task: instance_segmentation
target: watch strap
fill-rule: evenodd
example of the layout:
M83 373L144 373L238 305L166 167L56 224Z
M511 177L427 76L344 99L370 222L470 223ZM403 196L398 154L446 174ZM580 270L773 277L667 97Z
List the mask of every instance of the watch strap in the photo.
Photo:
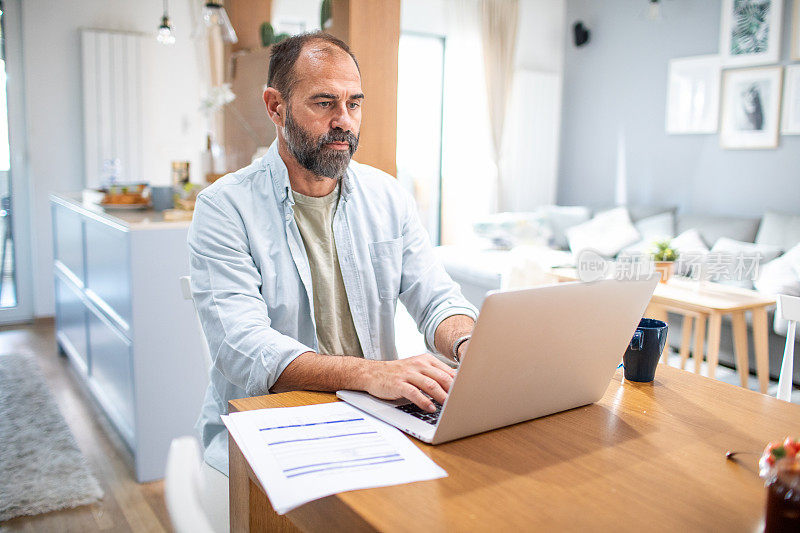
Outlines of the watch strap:
M460 346L471 338L471 335L464 335L456 340L453 344L452 356L455 361L460 362L458 355L458 350Z

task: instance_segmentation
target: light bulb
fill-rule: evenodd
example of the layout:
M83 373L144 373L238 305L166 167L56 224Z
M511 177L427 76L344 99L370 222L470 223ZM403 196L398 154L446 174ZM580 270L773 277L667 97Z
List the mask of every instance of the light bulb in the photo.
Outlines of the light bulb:
M162 17L162 24L159 26L158 31L156 38L159 43L166 45L171 45L175 43L176 39L175 40L174 30L170 23L168 17Z

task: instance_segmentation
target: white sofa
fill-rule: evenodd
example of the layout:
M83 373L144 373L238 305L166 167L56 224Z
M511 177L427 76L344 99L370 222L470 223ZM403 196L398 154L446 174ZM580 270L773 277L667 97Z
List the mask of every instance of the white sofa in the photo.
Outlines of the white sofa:
M543 271L550 267L574 262L573 254L567 249L569 228L588 221L593 215L608 209L582 206L548 206L535 213L528 213L526 218L546 227L537 247L518 246L509 250L491 249L489 239L467 246L441 246L436 250L450 276L460 284L465 297L479 308L488 291L522 284L512 278L519 273L522 261L527 261L521 268L531 268ZM679 213L675 207L638 206L627 209L633 226L640 226L658 215L672 213L672 236L694 229L710 249L722 237L743 243L753 243L788 250L800 244L800 215L770 212L758 218ZM776 323L769 338L771 376L777 380L785 342L785 327ZM720 350L720 364L733 367L735 363L729 322L724 322ZM680 338L680 321L671 316L670 344L676 348ZM796 290L800 297L800 272L796 271L787 288L780 289L784 293ZM794 364L794 383L800 387L800 364ZM484 224L478 231L485 235L493 233ZM752 373L756 369L752 346L750 352ZM769 270L766 262L762 267L762 275ZM794 352L800 355L800 339ZM756 285L775 287L775 282ZM536 262L530 262L531 256L536 256ZM542 246L546 238L547 248ZM786 287L786 282L777 285Z

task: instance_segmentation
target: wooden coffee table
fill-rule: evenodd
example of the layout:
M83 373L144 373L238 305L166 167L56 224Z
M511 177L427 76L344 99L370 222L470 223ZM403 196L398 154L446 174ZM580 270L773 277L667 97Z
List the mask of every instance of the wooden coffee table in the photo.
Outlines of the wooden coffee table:
M707 327L707 346L708 376L714 378L718 362L722 315L729 314L732 319L735 358L741 386L746 387L749 369L747 330L745 312L751 311L757 374L761 393L766 393L769 381L769 361L767 308L776 304L775 298L753 291L710 282L703 283L683 278L671 278L667 283L659 284L655 291L648 310L651 316L666 321L668 311L683 315L681 344L680 348L681 366L684 367L688 357L694 328L694 371L699 374L703 358Z
M760 392L766 393L769 382L769 362L767 309L776 303L776 299L755 291L711 282L699 282L680 277L673 277L666 283L658 283L645 315L667 322L667 311L682 315L682 336L680 348L681 365L683 369L688 358L693 340L694 371L699 374L704 354L708 358L708 376L714 379L717 368L721 333L721 320L723 315L730 314L732 319L735 358L741 386L746 388L749 369L747 330L745 312L751 311L757 374ZM553 269L554 275L561 281L573 281L578 279L576 269ZM667 362L668 349L664 351L663 362ZM705 349L706 338L708 343L707 353Z

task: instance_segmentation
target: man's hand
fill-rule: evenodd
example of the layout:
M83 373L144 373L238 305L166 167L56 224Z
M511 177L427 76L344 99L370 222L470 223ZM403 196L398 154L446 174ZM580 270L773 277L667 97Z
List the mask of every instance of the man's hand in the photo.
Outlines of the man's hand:
M406 398L422 409L431 412L435 411L435 406L423 392L443 405L455 375L456 371L429 354L423 354L414 357L393 361L370 361L365 373L365 382L363 388L370 394L379 398L391 400Z

